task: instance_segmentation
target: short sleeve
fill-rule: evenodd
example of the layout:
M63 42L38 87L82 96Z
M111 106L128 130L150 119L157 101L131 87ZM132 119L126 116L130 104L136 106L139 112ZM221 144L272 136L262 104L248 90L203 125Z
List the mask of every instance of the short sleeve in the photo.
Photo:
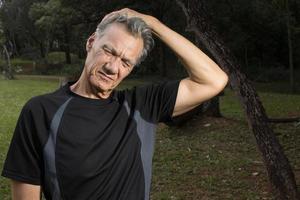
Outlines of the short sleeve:
M149 120L153 122L167 122L171 121L174 108L177 96L178 89L180 80L172 81L164 82L159 84L155 84L144 86L137 88L136 94L137 104L142 116Z
M41 183L40 179L41 175L41 147L37 135L37 129L35 123L38 123L34 119L33 113L30 104L27 103L23 108L20 114L7 155L2 172L2 176L18 181L36 185L40 185Z

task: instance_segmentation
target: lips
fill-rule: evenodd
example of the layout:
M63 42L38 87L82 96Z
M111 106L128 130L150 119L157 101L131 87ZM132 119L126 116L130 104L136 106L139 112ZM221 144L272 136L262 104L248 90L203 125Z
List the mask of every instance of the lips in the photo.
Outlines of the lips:
M102 79L106 81L113 81L113 79L111 77L100 71L97 72L97 73L100 77Z

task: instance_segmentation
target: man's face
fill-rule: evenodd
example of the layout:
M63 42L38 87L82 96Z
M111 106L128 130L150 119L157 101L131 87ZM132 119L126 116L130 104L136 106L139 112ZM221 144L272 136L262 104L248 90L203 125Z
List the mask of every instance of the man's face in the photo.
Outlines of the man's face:
M132 36L126 29L122 24L115 23L108 26L104 31L100 37L94 34L88 39L87 46L87 56L85 64L85 68L84 72L87 79L93 88L102 93L108 94L131 72L141 53L143 48L143 42L141 38Z

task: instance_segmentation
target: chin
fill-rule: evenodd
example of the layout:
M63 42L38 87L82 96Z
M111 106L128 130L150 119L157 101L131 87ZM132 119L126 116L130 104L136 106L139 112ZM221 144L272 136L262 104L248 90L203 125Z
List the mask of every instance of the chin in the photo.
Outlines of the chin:
M90 84L92 87L93 88L98 91L100 92L104 92L111 91L113 89L112 85L106 83L98 80L92 80L94 79L90 80Z

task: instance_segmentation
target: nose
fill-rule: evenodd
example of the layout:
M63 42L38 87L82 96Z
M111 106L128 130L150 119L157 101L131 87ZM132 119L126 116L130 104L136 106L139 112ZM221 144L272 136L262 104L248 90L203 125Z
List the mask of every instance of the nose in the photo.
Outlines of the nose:
M104 67L105 73L110 74L117 74L119 67L120 63L120 59L119 61L118 57L111 57L111 58Z

